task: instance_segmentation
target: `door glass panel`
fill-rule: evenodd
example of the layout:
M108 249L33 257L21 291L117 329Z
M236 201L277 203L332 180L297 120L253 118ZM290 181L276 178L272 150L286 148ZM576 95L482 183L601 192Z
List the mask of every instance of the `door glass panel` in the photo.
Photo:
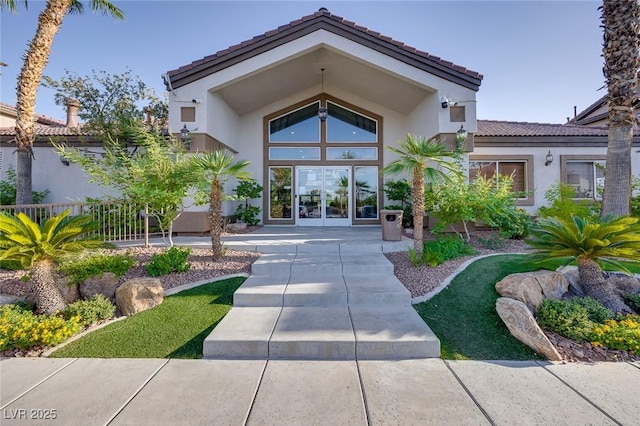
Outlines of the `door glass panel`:
M298 218L302 221L310 219L314 219L321 218L321 199L323 183L322 180L322 168L301 168L298 172Z
M356 214L356 219L370 219L374 220L378 218L378 168L376 167L355 167L355 192Z
M320 122L317 115L319 107L319 103L317 102L272 120L269 122L270 142L320 142Z
M327 142L366 142L373 143L377 142L377 122L374 120L330 102L328 102L328 116L326 121L327 129Z
M349 170L344 168L338 168L326 167L325 172L326 214L325 218L349 218L348 206L349 178Z
M292 167L269 167L269 174L270 195L269 206L269 215L270 219L292 219L292 213L291 209L292 205Z

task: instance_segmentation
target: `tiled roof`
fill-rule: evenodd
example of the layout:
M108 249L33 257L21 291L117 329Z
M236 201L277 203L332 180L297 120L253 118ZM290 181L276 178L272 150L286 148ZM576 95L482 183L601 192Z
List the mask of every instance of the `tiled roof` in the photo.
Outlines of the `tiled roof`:
M479 86L483 76L479 73L410 46L338 16L331 13L326 8L322 8L316 12L269 31L210 55L167 73L174 87L180 87L180 83L175 81L197 72L201 72L206 69L214 66L228 57L258 49L284 36L306 28L331 30L337 28L343 29L353 34L372 40L377 44L396 51L399 50L410 55L414 58L427 64L431 67L460 76L473 82L473 85Z
M83 133L77 128L73 128L61 126L47 126L35 125L35 132L36 136L50 137L57 136L78 136ZM0 136L15 136L16 132L14 126L10 127L0 127Z
M65 126L66 122L42 115L35 114L36 123L41 124L45 126ZM14 115L18 112L14 106L1 102L0 103L0 110L4 110L4 111Z
M520 122L485 120L478 120L476 137L502 137L513 136L518 137L571 136L583 136L606 137L608 132L606 127L595 127L565 124L552 124L542 123Z

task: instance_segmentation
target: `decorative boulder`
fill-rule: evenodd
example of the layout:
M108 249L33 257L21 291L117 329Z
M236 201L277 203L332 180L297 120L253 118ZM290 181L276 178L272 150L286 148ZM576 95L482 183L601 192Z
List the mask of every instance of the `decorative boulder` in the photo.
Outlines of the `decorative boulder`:
M114 299L116 288L118 281L117 277L112 272L106 272L99 276L93 276L80 283L79 290L82 297L87 300L98 294L102 294L110 300Z
M610 273L606 280L609 283L613 286L614 290L619 296L624 297L629 294L640 294L640 281L636 277L620 273Z
M57 276L56 281L62 295L66 302L70 304L80 299L79 285L75 284L69 284L68 278L63 276Z
M495 289L501 296L516 299L525 304L531 312L537 312L542 302L545 298L552 299L561 299L568 289L569 283L563 274L556 272L542 270L532 272L511 274L500 281L495 285Z
M237 223L230 223L226 226L226 230L229 232L236 232L244 230L247 228L247 223L239 222Z
M503 321L513 336L534 350L552 361L562 361L561 356L540 328L528 307L523 303L518 300L507 297L497 298L496 305L496 311Z
M129 316L156 306L162 303L164 291L160 280L156 278L136 278L124 282L115 292L116 305L123 315Z

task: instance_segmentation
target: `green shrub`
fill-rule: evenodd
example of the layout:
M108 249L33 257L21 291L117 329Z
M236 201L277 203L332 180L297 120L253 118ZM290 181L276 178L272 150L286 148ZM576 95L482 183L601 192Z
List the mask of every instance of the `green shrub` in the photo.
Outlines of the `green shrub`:
M249 200L258 198L262 195L263 187L254 181L240 181L235 190L237 198L238 199L244 202L237 207L235 214L238 219L250 225L256 225L260 222L257 216L262 212L260 207L249 204Z
M545 299L542 303L538 311L536 319L541 328L545 328L571 339L579 341L588 340L596 324L589 318L589 311L586 307L575 301L566 301L549 299Z
M423 248L421 257L419 259L416 252L412 249L408 250L409 259L415 267L423 265L428 265L434 267L449 260L455 259L463 256L475 254L475 250L468 244L458 237L448 236L433 240L423 241Z
M587 311L588 318L592 321L596 323L603 323L607 320L614 318L614 313L605 307L599 302L591 297L588 296L584 297L579 297L571 299L571 302L576 303L581 306L585 308Z
M627 304L627 305L637 312L640 313L640 294L628 294L625 299Z
M400 201L399 205L394 204L384 206L385 209L390 210L403 210L403 218L402 223L405 228L413 226L412 188L412 185L405 179L401 179L396 181L389 181L384 184L384 191L387 199L393 201Z
M17 183L17 175L13 165L9 165L9 166L5 173L7 178L0 180L0 205L16 205ZM33 204L40 204L46 197L50 191L46 189L43 191L32 191L33 199Z
M510 208L506 207L494 216L494 226L498 227L501 236L508 239L524 239L529 235L533 226L533 223L529 214L526 210L519 208Z
M20 262L16 260L0 260L0 269L9 270L22 270L23 268Z
M70 284L77 284L93 276L100 276L105 272L110 272L119 277L125 275L128 271L135 263L134 258L129 254L118 254L93 253L83 256L71 258L66 258L58 267L58 271L62 273L70 279Z
M537 215L541 217L559 217L565 219L569 219L573 216L577 216L585 218L595 218L599 215L594 209L590 200L576 200L576 192L575 188L567 184L561 183L556 183L549 188L545 193L545 199L549 205L538 208Z
M33 311L23 306L11 304L0 306L0 350L15 348L25 349L35 346L53 346L61 343L79 332L81 328L79 317L73 317L66 319L61 316L36 315Z
M188 258L191 252L191 248L185 248L173 247L161 254L154 254L150 262L145 267L150 276L156 277L175 272L179 273L188 271L190 269L190 265L188 262Z
M110 318L115 314L116 307L111 302L108 298L101 294L97 294L91 300L79 300L69 305L63 314L65 319L70 319L78 316L81 326L85 327Z
M504 239L501 235L497 234L493 234L489 237L477 237L478 242L484 247L492 250L496 250L504 248L506 244Z

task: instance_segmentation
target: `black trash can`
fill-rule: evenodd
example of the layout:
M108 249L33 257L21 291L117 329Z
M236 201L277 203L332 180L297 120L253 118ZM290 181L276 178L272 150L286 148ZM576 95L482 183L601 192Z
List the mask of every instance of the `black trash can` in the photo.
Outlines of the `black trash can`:
M382 239L385 241L402 241L402 228L403 210L381 210L382 226Z

